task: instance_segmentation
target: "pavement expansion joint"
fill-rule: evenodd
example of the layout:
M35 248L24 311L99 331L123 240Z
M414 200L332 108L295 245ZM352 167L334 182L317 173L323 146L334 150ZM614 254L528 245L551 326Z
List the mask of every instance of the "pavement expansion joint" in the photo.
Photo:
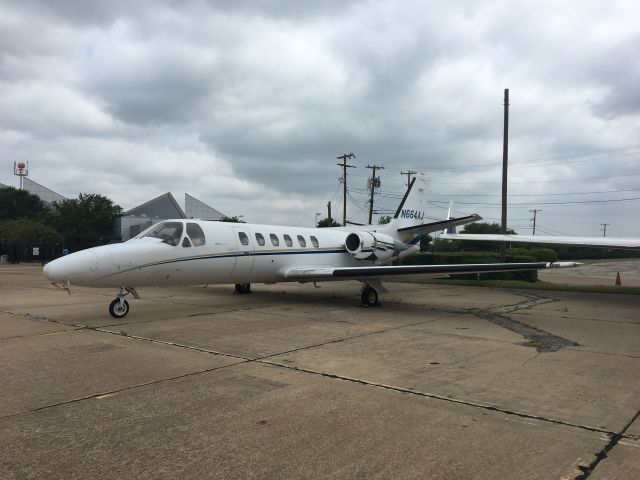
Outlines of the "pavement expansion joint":
M469 401L447 396L379 383L369 381L326 372L317 371L292 365L286 365L278 362L261 359L256 362L286 369L354 383L366 386L380 388L386 390L449 402L501 413L523 419L535 420L539 421L603 434L609 439L615 438L613 437L635 439L635 435L628 435L624 432L616 432L592 426L573 423L560 420L503 408L492 405ZM632 420L625 430L634 421Z
M3 313L16 316L38 321L45 321L59 324L72 327L76 327L78 329L83 329L88 327L86 325L78 324L70 322L66 322L49 318L48 317L40 316L33 315L29 313L24 313L8 311L0 311L0 313Z
M98 400L106 398L122 392L133 390L138 388L156 385L210 372L222 369L235 365L246 363L246 361L242 361L234 364L219 366L166 378L159 379L128 386L117 389L102 392L59 402L49 404L22 411L4 415L0 415L0 419L9 418L18 416L60 406L72 404L87 400L97 399Z

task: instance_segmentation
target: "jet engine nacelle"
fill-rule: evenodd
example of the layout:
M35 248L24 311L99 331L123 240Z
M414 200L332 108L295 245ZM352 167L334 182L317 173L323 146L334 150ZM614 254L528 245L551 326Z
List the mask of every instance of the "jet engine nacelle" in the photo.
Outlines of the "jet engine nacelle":
M359 260L382 261L390 259L402 250L400 242L388 235L375 232L353 232L346 237L345 244L346 250L355 258Z

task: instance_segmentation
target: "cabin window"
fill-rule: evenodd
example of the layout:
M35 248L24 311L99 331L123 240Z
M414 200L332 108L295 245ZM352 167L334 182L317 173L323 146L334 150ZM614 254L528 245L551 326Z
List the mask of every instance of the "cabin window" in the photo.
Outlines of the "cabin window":
M191 242L190 242L188 237L185 236L183 240L182 245L184 247L191 247Z
M270 234L270 239L274 247L275 246L279 246L279 241L278 237L274 234Z
M305 238L301 235L297 235L297 239L301 247L306 247L306 242Z
M174 246L178 245L182 236L183 228L183 222L162 222L150 230L144 237L158 238L164 243Z
M265 241L264 236L260 233L256 233L255 235L258 245L263 246L265 245Z
M320 247L319 246L319 243L316 237L315 236L311 236L310 238L313 246L316 248Z
M187 223L187 235L189 236L194 247L202 246L205 245L205 236L203 231L199 225L195 223Z
M238 232L238 234L241 244L247 246L245 245L249 245L249 239L246 233L242 232Z
M286 245L288 247L292 247L293 245L293 243L291 238L289 235L285 234L283 237Z

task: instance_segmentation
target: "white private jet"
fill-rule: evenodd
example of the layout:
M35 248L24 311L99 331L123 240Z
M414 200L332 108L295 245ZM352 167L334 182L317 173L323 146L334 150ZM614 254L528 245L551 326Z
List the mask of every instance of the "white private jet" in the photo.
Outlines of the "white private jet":
M392 261L418 251L421 236L451 226L467 224L482 218L475 215L423 224L426 207L426 179L422 174L413 180L391 222L385 225L372 225L331 228L310 228L188 220L166 220L154 225L127 242L87 249L59 258L45 265L43 273L54 285L69 290L70 285L118 288L117 298L110 303L109 312L114 318L123 318L129 311L129 305L124 297L129 294L139 299L136 287L214 284L235 284L236 293L250 293L250 283L313 282L355 279L362 282L361 300L363 305L376 305L384 289L380 280L392 278L440 276L444 274L527 270L577 265L572 262L556 263L527 263L391 266Z

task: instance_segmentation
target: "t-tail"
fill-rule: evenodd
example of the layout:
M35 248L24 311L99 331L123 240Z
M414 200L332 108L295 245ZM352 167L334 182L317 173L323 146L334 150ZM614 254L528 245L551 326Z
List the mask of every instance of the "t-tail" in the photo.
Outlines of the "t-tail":
M453 228L458 225L462 225L480 220L480 215L474 214L458 218L452 218L452 203L449 210L448 219L428 222L427 209L427 181L425 173L420 173L411 182L391 222L378 230L391 236L407 245L418 245L422 235Z

